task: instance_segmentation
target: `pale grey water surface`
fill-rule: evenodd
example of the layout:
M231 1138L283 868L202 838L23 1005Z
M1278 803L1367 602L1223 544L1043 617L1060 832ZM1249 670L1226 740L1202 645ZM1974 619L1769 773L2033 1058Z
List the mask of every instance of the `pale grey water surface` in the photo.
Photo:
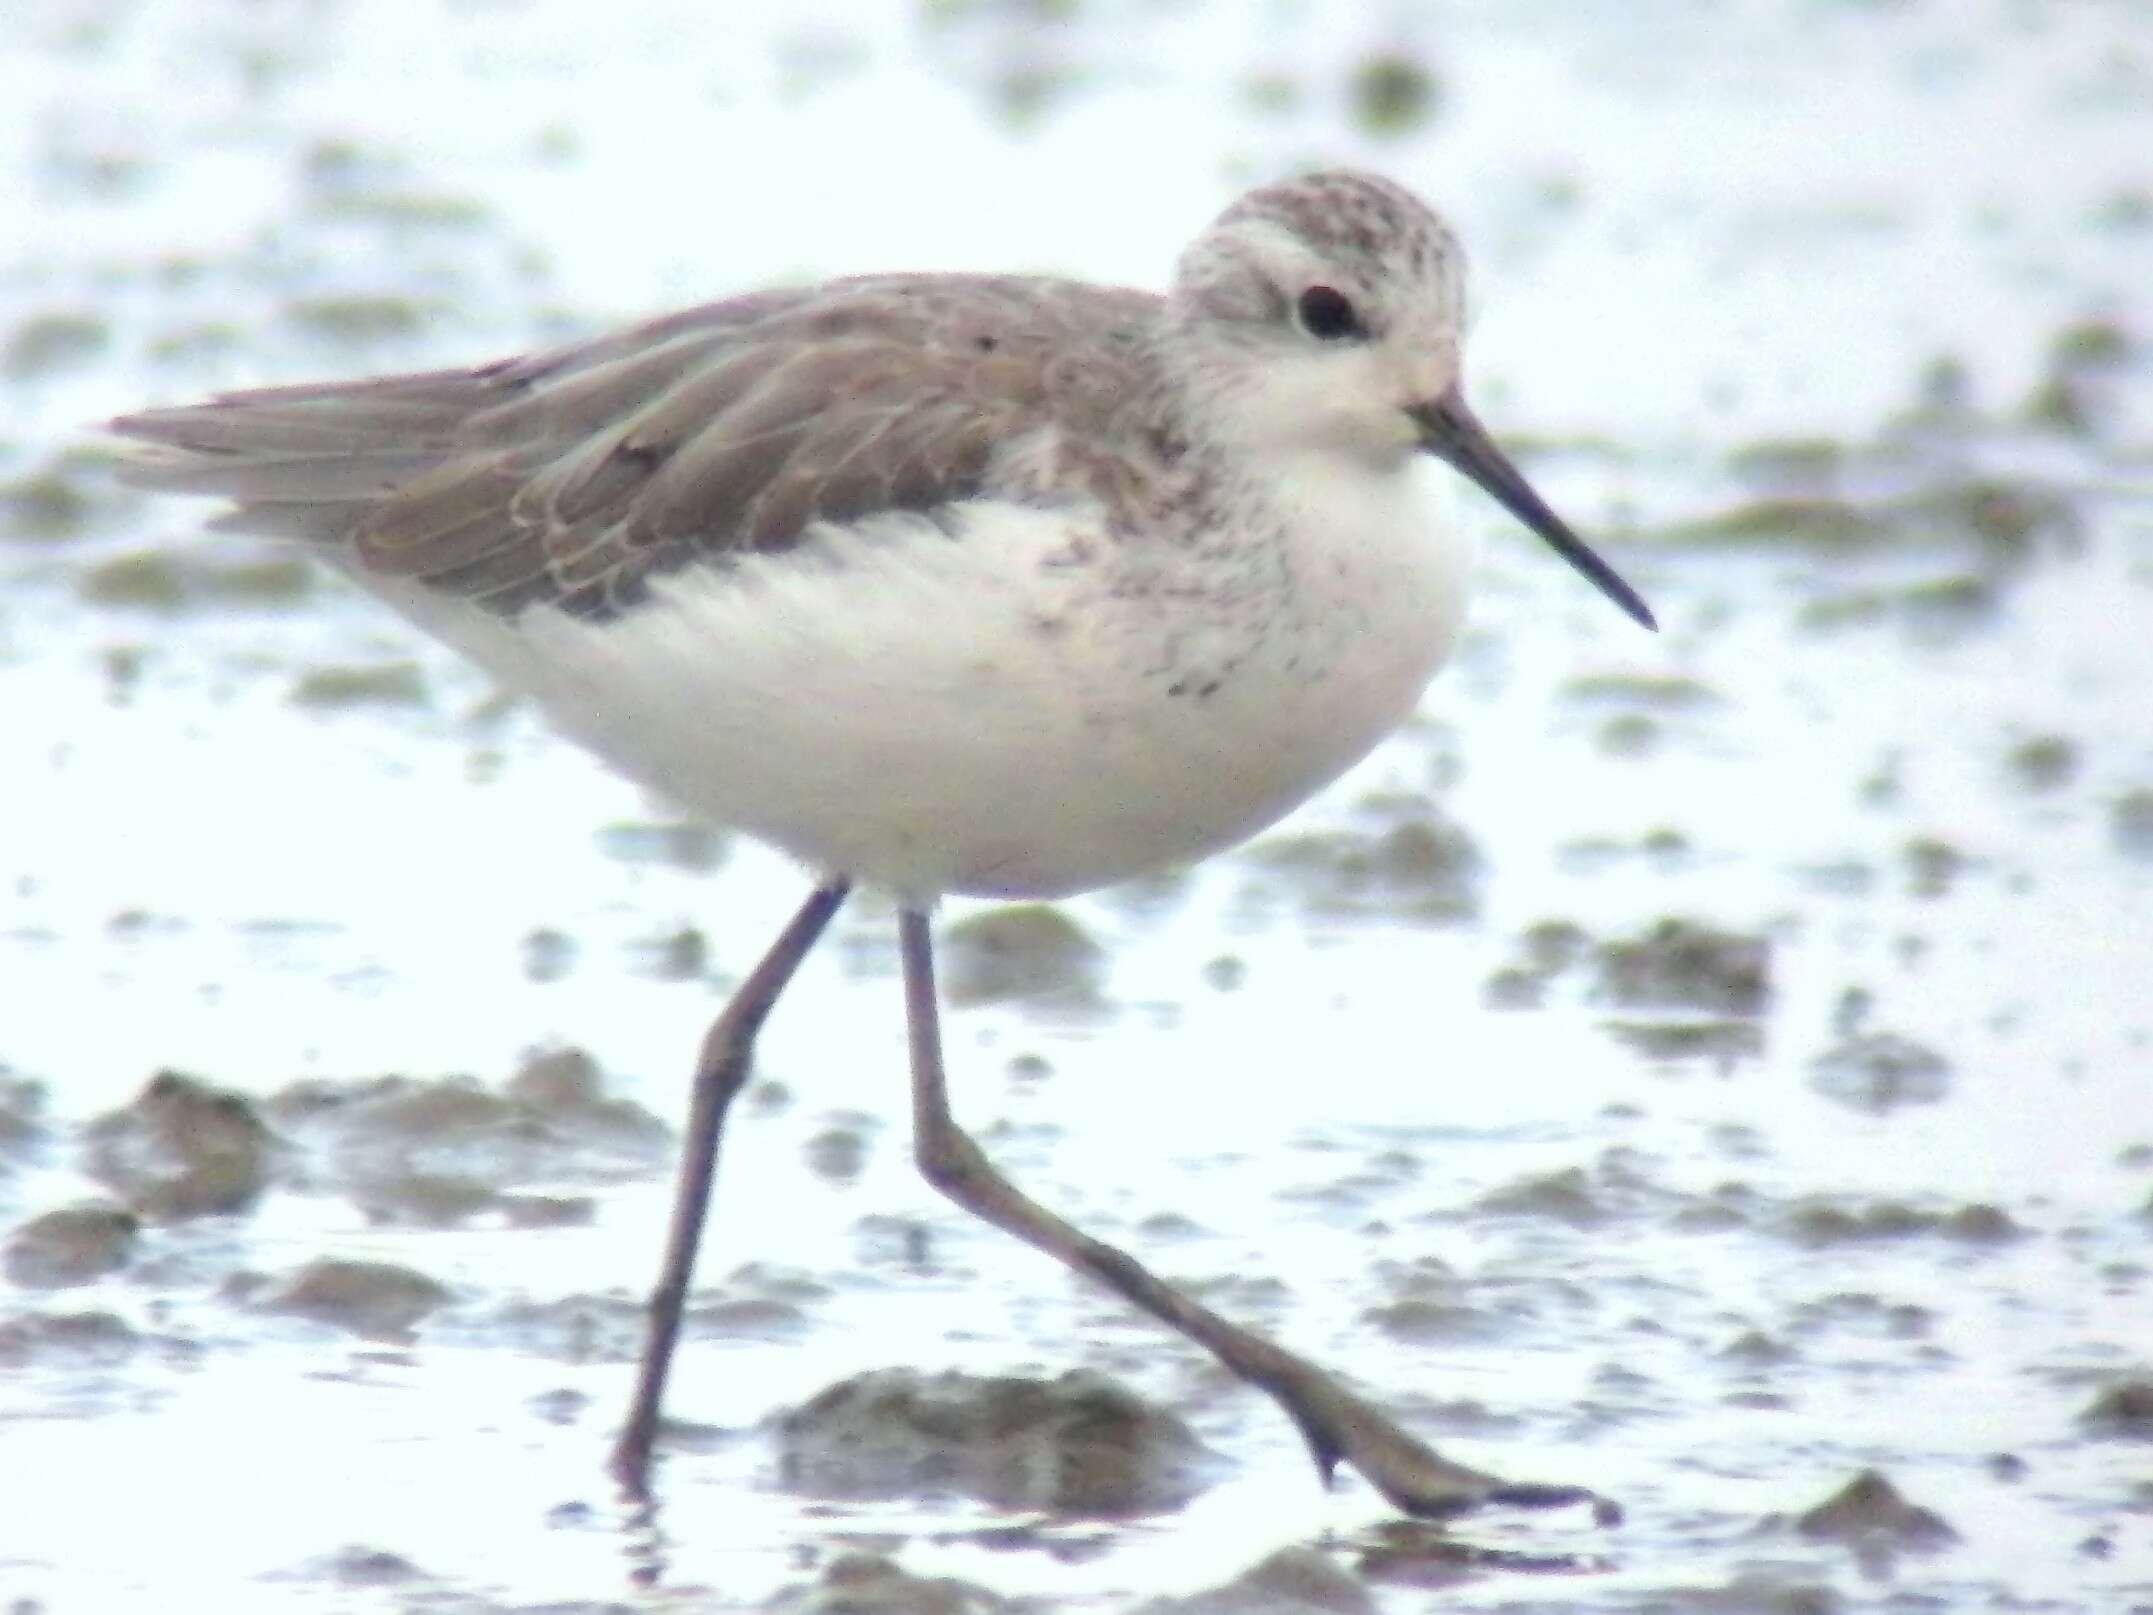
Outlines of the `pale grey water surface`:
M859 1548L1051 1609L1118 1610L1220 1586L1277 1549L1300 1546L1343 1577L1328 1608L1515 1610L2153 1609L2153 593L2153 17L2124 1L1623 3L802 5L15 0L0 36L0 1156L0 1608L19 1611L758 1607ZM1197 871L1063 907L1101 952L1090 987L951 1011L958 1111L1039 1196L1353 1377L1464 1459L1619 1495L1629 1521L1491 1518L1402 1545L1357 1480L1322 1493L1282 1418L1179 1342L942 1204L910 1174L889 916L863 904L778 1015L727 1156L699 1314L670 1401L704 1436L665 1463L655 1523L622 1508L601 1473L669 1194L669 1142L622 1105L534 1113L493 1098L534 1047L588 1050L608 1095L676 1125L700 1029L798 894L797 874L755 848L686 833L351 590L108 485L83 424L220 386L468 361L774 279L893 267L1021 267L1159 284L1184 238L1242 183L1315 159L1379 165L1451 210L1478 258L1478 406L1659 607L1666 632L1643 636L1485 506L1487 582L1469 641L1408 732L1264 842ZM1221 1455L1217 1483L1186 1508L1117 1524L1014 1515L946 1497L835 1504L786 1492L763 1420L861 1369L1053 1372L1083 1364L1187 1413ZM106 1116L168 1069L243 1097L207 1107L283 1142L222 1216L115 1215L142 1188ZM501 1123L458 1158L441 1131L359 1136L353 1085L401 1072L425 1105ZM1926 1516L1847 1541L1803 1517L1872 1469ZM337 1306L326 1260L393 1265L369 1312Z

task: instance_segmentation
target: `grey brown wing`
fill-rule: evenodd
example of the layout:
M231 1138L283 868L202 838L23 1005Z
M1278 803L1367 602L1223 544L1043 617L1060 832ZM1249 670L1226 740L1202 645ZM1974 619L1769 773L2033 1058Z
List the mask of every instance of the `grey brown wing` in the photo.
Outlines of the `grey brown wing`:
M889 511L930 512L994 489L998 452L1048 423L1099 431L1133 383L1108 362L1073 384L1055 358L1070 334L1026 282L924 279L867 282L718 303L556 353L469 370L230 394L200 405L125 417L113 429L145 445L125 474L158 490L223 495L236 504L216 525L332 545L357 573L422 584L506 616L542 603L598 619L635 604L654 574L797 544L812 524ZM1147 304L1140 294L1098 293L1131 330Z

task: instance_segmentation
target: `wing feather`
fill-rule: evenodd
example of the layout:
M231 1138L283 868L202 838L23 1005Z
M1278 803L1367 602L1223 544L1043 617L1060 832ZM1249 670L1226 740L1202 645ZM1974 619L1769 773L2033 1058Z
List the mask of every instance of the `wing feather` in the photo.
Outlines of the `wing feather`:
M217 494L235 505L217 524L331 547L358 577L413 582L509 616L538 603L601 619L635 603L653 574L798 545L818 522L845 522L885 511L931 514L981 495L1039 499L1038 469L1013 470L1011 444L1068 444L1059 469L1102 497L1124 495L1131 462L1147 475L1160 438L1144 429L1143 402L1154 395L1142 335L1159 316L1157 298L1020 277L879 277L731 299L544 354L464 370L232 393L198 405L123 417L112 428L138 446L125 475L162 492ZM1084 364L1070 362L1071 344L1108 332Z

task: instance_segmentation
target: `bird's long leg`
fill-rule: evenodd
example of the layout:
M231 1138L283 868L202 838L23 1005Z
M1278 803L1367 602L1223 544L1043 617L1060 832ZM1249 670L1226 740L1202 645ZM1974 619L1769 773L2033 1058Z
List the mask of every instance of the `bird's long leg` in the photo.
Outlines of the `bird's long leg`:
M1394 1505L1411 1514L1442 1517L1489 1503L1539 1508L1591 1502L1606 1520L1613 1507L1580 1487L1514 1484L1449 1461L1316 1366L1205 1308L1167 1285L1124 1252L1093 1238L1026 1197L996 1170L971 1138L953 1121L947 1102L929 921L925 913L907 909L900 916L918 1167L932 1184L961 1206L1104 1285L1213 1353L1238 1377L1268 1393L1296 1422L1326 1483L1338 1461L1348 1462Z
M816 888L732 996L704 1038L696 1070L664 1262L649 1305L649 1322L631 1409L612 1454L611 1468L630 1498L641 1502L649 1497L649 1468L665 1384L680 1325L715 1173L722 1129L727 1109L749 1075L754 1040L766 1016L850 890L842 880Z

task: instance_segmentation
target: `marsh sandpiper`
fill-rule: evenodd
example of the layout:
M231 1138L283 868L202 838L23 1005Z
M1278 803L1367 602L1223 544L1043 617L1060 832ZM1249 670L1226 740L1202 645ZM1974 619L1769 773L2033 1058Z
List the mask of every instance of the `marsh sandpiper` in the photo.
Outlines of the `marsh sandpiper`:
M218 526L296 540L537 704L563 733L693 814L782 848L817 884L716 1020L701 1049L669 1240L615 1471L631 1496L647 1497L658 1419L729 1105L746 1079L756 1030L855 883L896 897L920 1171L938 1190L1198 1341L1292 1416L1326 1478L1342 1460L1412 1514L1600 1501L1578 1487L1510 1484L1446 1459L1314 1364L1215 1314L1021 1194L953 1121L946 1100L928 917L944 894L1055 898L1204 857L1268 825L1360 758L1407 717L1455 640L1466 605L1472 546L1445 506L1442 461L1479 484L1626 613L1651 628L1646 605L1537 496L1466 406L1460 389L1464 262L1451 228L1404 188L1371 174L1333 170L1266 186L1235 200L1185 251L1166 295L1033 276L884 274L735 297L552 351L461 370L242 392L120 419L138 484L231 501Z

